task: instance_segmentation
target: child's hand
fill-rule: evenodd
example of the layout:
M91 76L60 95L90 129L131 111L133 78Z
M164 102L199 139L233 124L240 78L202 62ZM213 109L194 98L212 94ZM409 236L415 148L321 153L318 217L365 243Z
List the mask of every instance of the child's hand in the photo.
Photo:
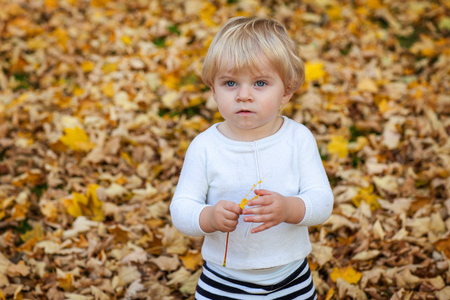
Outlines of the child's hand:
M224 200L220 200L215 206L211 206L207 207L201 212L200 217L200 225L203 231L209 233L217 231L226 232L231 232L235 230L238 223L239 216L242 212L242 210L237 203L230 201Z
M297 197L284 197L278 193L260 189L262 190L255 190L255 194L260 196L254 200L248 202L249 207L243 210L243 215L254 215L252 216L245 216L243 221L248 222L264 223L250 231L253 233L257 233L277 225L283 222L295 224L300 222L303 218L305 213L305 206L303 200Z

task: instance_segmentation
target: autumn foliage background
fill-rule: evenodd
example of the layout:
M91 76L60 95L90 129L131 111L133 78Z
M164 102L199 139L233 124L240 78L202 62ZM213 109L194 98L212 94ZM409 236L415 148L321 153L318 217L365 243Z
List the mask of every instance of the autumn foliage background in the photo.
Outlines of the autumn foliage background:
M215 33L231 16L248 15L273 17L284 23L299 46L306 66L306 81L282 113L309 127L315 135L335 196L335 212L325 224L310 229L313 251L309 258L320 299L450 299L450 293L450 140L450 98L449 94L450 38L450 1L347 0L264 1L248 0L119 1L101 0L0 0L0 299L191 299L201 269L200 240L183 236L172 225L168 209L187 147L194 137L213 123L221 120L209 91L200 78L202 60Z

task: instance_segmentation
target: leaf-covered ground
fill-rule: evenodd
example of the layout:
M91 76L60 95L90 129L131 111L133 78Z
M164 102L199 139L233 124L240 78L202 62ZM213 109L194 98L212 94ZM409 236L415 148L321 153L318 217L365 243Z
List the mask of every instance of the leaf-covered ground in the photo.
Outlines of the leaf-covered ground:
M283 22L300 47L306 65L307 81L282 112L307 126L314 132L335 196L334 213L324 225L310 228L313 250L309 259L320 299L450 299L450 95L450 2L446 0L424 1L385 0L226 1L184 0L171 1L123 0L0 0L0 299L191 299L202 263L199 251L202 240L183 236L172 226L168 208L189 141L211 124L221 120L208 89L200 80L202 61L213 36L228 18L240 15L270 16Z

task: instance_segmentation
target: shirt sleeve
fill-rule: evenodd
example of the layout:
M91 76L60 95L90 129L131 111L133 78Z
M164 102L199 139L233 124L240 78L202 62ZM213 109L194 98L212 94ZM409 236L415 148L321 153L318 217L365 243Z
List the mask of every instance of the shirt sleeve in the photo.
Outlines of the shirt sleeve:
M194 139L187 151L179 179L170 207L170 211L173 225L181 232L190 236L202 236L207 234L201 229L199 219L201 211L207 206L206 200L208 189L208 182L206 168L206 160L205 149L201 144L199 140Z
M304 201L305 207L305 215L303 219L298 225L313 226L323 223L330 217L333 209L334 198L325 170L320 156L315 138L310 131L305 128L306 132L301 139L299 158L299 164L300 180L299 184L300 190L298 197Z

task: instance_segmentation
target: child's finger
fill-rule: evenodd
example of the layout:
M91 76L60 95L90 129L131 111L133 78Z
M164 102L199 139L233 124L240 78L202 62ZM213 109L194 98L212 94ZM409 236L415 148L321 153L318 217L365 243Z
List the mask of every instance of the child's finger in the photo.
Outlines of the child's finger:
M264 223L252 229L251 232L253 234L263 231L273 226L271 226L266 223Z
M258 195L258 197L254 199L249 201L247 205L250 207L257 206L266 205L270 205L271 201L270 197L266 197L273 194L268 194L270 195Z
M261 196L269 195L273 192L263 189L258 189L254 191L255 194Z

